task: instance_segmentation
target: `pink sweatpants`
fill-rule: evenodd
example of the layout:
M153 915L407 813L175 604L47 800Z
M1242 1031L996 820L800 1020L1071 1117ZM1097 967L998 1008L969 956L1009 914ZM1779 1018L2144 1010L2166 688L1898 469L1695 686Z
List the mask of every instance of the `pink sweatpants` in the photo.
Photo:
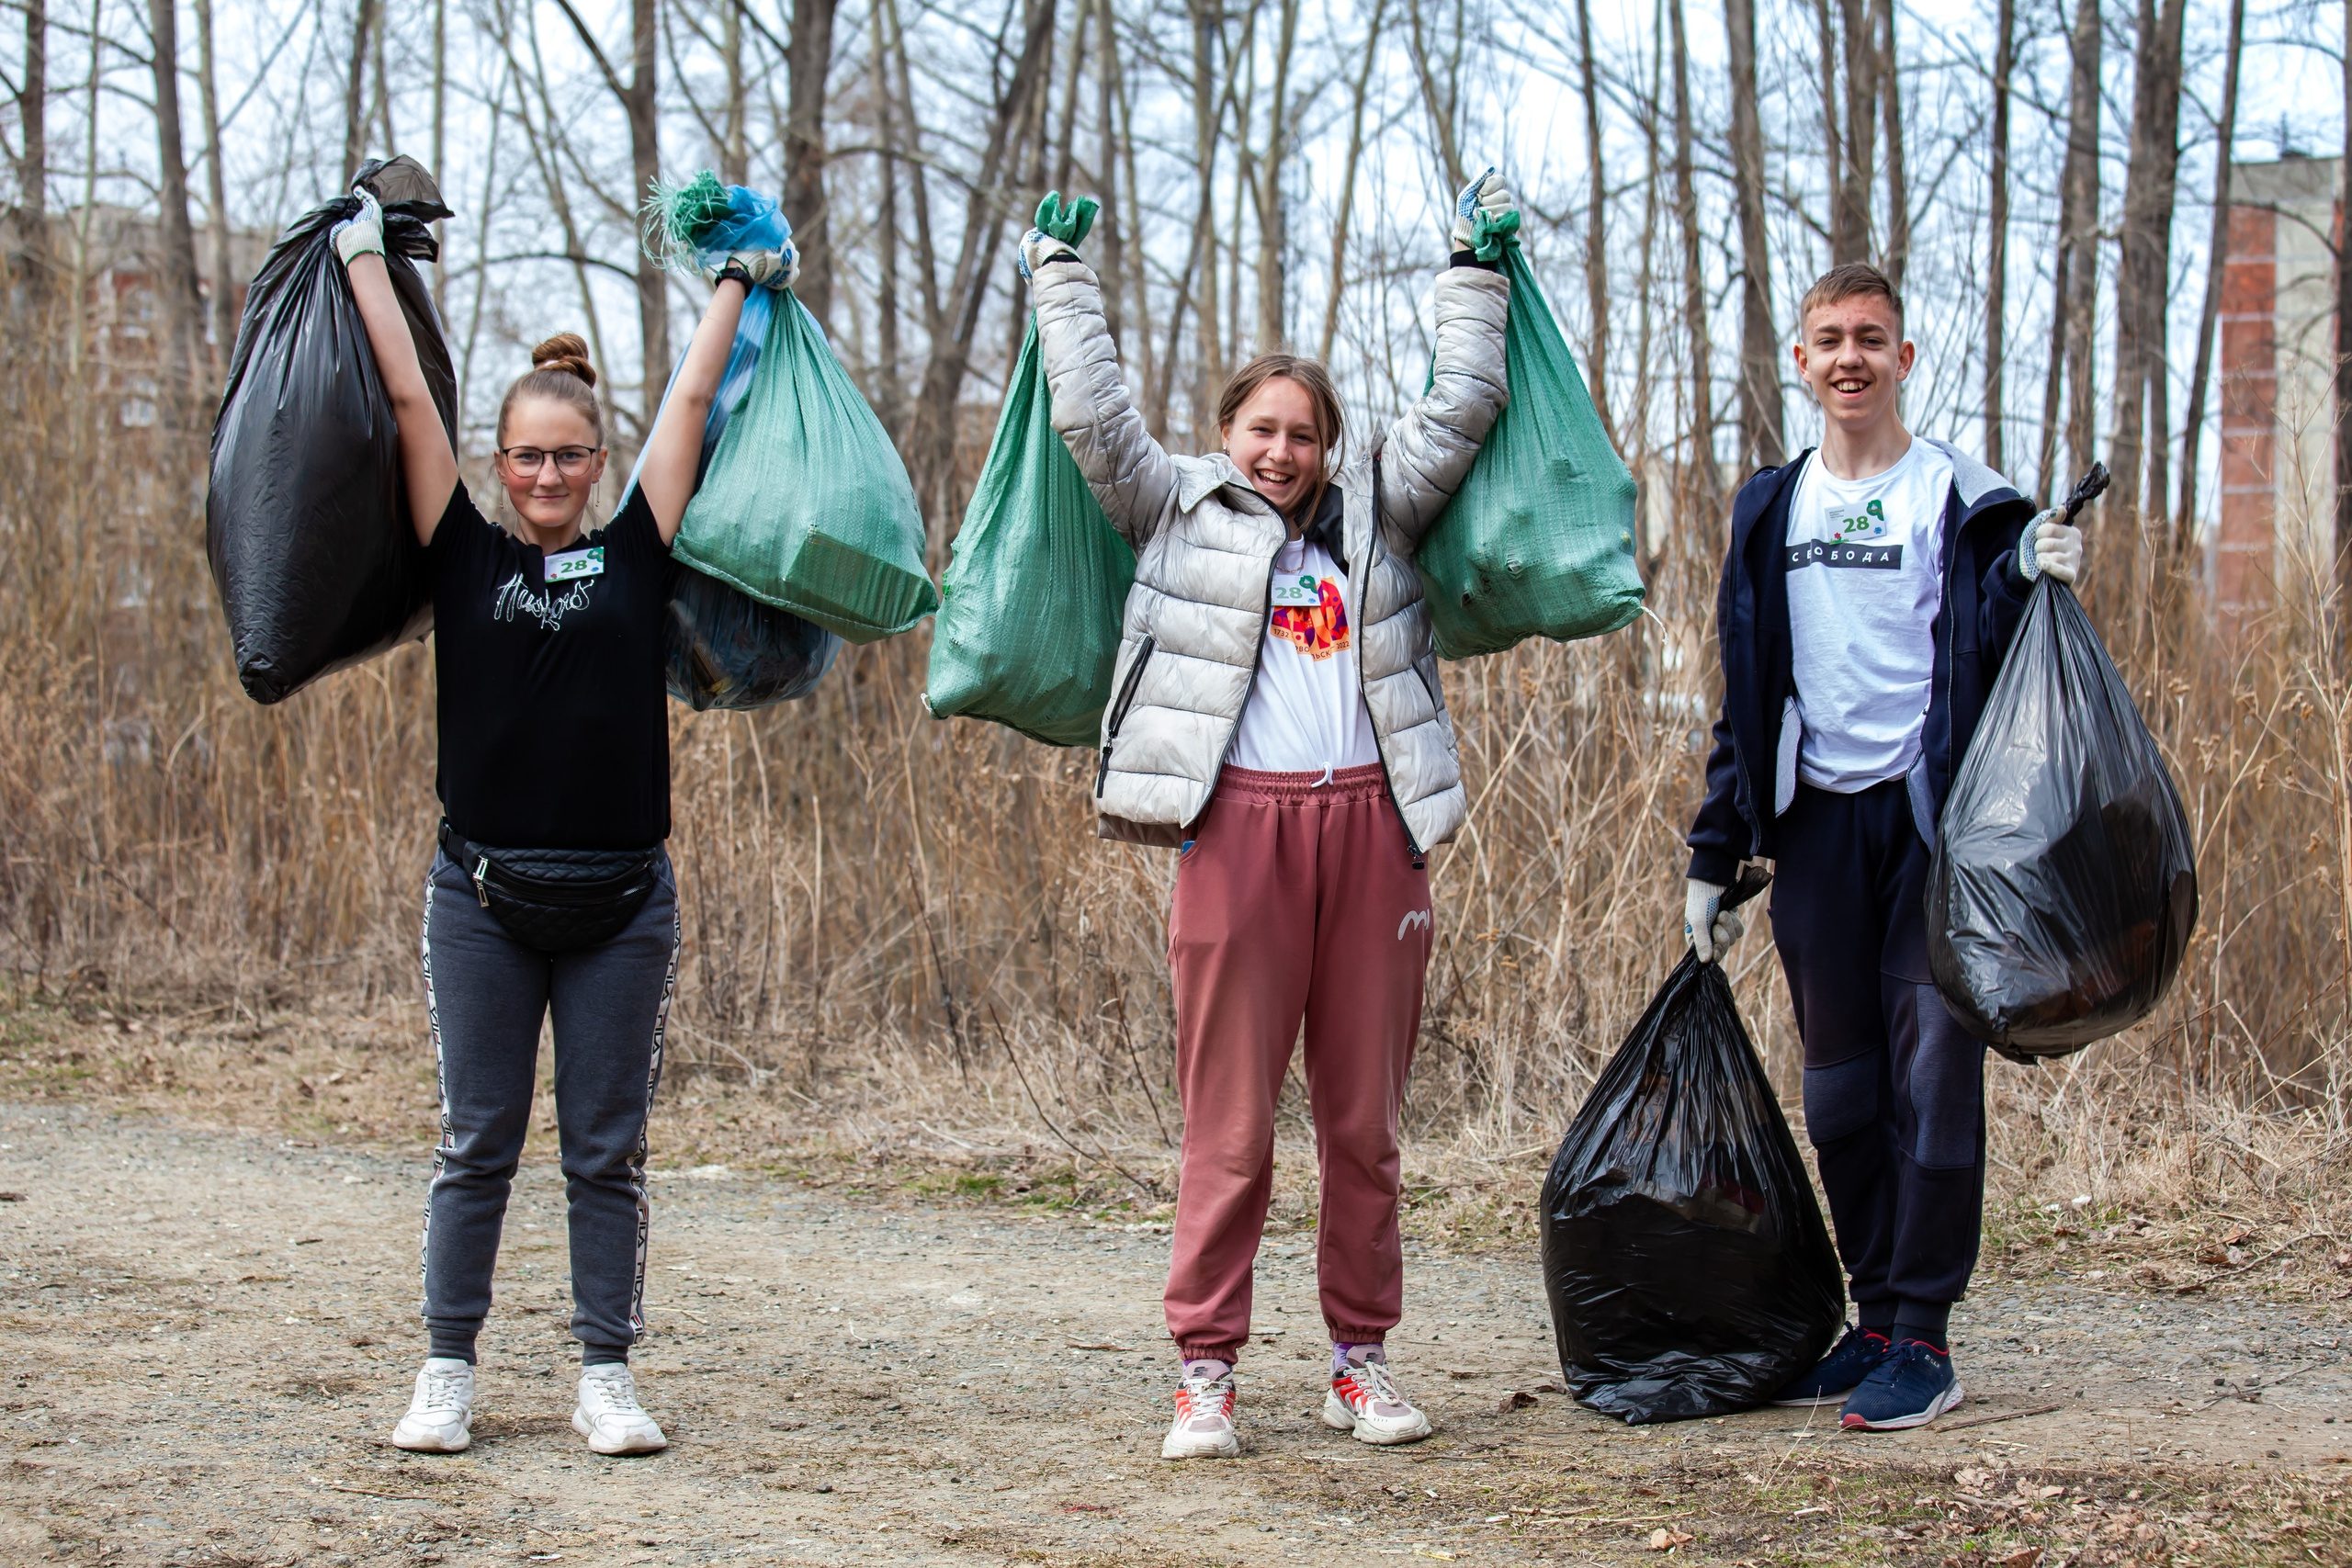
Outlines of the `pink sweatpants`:
M1178 869L1169 934L1178 1033L1178 1077L1184 1122L1172 1262L1164 1301L1169 1331L1184 1358L1234 1359L1249 1335L1253 1266L1271 1198L1275 1103L1304 1021L1305 1077L1317 1143L1320 1180L1317 1261L1322 1310L1332 1339L1378 1343L1401 1316L1398 1108L1416 1038L1432 938L1428 872L1409 844L1380 766L1346 769L1317 787L1316 776L1227 768Z

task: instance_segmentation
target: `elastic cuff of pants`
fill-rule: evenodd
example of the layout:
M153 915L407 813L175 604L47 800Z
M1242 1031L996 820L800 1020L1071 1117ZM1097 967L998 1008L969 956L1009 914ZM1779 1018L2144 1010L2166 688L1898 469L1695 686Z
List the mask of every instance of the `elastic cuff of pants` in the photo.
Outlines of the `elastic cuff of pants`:
M1905 1300L1900 1305L1895 1316L1896 1338L1917 1338L1940 1348L1948 1344L1950 1303L1926 1303Z
M583 1342L582 1346L581 1363L583 1367L617 1363L626 1365L628 1359L628 1346L593 1345Z
M1892 1328L1899 1314L1899 1303L1895 1298L1866 1301L1857 1298L1854 1303L1857 1324L1865 1329L1885 1335L1891 1335Z
M477 1360L478 1327L449 1327L428 1325L429 1345L428 1356L432 1358L458 1359L472 1366Z
M1329 1338L1336 1344L1384 1346L1386 1335L1392 1331L1394 1325L1373 1326L1367 1325L1346 1325L1326 1322Z
M1217 1343L1186 1343L1179 1346L1180 1359L1185 1361L1211 1359L1220 1360L1231 1365L1238 1364L1238 1354L1246 1340Z

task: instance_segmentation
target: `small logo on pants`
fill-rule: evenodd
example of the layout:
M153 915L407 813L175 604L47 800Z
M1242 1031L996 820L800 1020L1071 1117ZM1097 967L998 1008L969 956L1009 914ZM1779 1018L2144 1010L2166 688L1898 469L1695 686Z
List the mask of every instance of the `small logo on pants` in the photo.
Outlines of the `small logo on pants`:
M1408 931L1418 929L1428 932L1431 928L1431 917L1429 910L1409 910L1401 919L1396 934L1397 940L1402 941Z

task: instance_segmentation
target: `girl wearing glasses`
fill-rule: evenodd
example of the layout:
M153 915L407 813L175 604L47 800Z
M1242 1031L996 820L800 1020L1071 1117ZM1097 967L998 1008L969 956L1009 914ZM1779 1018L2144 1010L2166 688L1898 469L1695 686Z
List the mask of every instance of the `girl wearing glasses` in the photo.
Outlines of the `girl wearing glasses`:
M511 531L488 522L466 491L382 259L381 209L363 191L361 210L334 237L396 417L411 523L430 560L435 621L440 847L428 878L422 954L442 1110L422 1254L429 1351L392 1442L404 1450L454 1453L469 1446L477 1336L486 1315L503 1214L528 1122L542 1019L553 1013L558 1130L568 1199L573 1334L583 1349L573 1427L598 1454L662 1450L667 1438L639 1403L626 1358L640 1329L648 1218L644 1140L680 942L674 883L662 844L671 828L662 632L675 569L669 549L695 486L702 432L748 288L790 282L792 252L738 254L712 272L717 288L645 449L638 487L603 527L586 532L585 513L607 464L603 416L584 342L567 333L542 343L499 411L495 472L514 521Z

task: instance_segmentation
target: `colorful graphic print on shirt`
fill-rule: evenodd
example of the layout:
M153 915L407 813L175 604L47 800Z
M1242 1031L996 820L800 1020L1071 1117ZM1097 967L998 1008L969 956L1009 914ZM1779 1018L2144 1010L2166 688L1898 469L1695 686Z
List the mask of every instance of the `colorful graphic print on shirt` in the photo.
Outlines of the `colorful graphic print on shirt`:
M1272 589L1271 629L1276 637L1318 662L1351 648L1351 633L1340 582L1314 572L1304 572L1289 581L1276 581Z
M1794 542L1789 546L1788 568L1792 570L1817 564L1834 567L1901 570L1904 550L1901 543L1883 544L1891 531L1882 497L1871 496L1858 505L1842 505L1833 500L1823 506L1826 537Z

